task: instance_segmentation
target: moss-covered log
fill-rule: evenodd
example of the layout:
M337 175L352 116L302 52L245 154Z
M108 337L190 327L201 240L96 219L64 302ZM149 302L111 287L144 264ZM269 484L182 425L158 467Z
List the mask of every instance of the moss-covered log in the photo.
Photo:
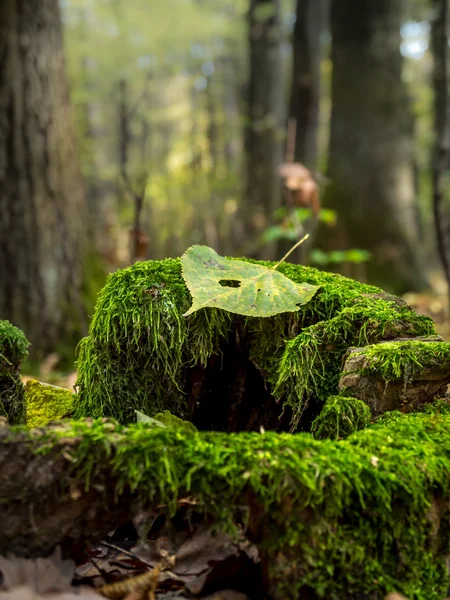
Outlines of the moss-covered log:
M89 334L79 346L77 417L95 417L112 416L123 422L134 421L136 409L150 416L165 409L190 420L199 428L230 431L269 429L308 429L329 395L337 394L342 357L350 346L361 346L402 336L411 337L436 333L430 318L418 316L404 302L373 287L336 275L297 265L281 264L279 270L294 281L322 286L312 301L295 312L262 319L241 317L218 309L204 309L187 317L182 316L190 306L191 298L182 278L180 260L170 260L139 263L111 275L99 297Z
M0 320L0 416L6 417L11 424L20 424L25 423L26 413L24 394L24 387L20 375L20 366L22 362L28 355L28 348L30 344L21 330L4 320Z
M228 530L242 523L249 539L257 544L270 577L270 591L274 598L317 598L338 599L383 598L386 592L394 589L415 600L443 600L450 581L446 566L450 557L450 414L416 414L402 416L353 434L344 441L314 441L309 434L245 433L238 434L190 433L180 429L153 429L141 424L124 427L100 421L81 421L30 431L0 427L0 553L11 552L27 556L43 555L61 543L67 548L97 540L141 508L165 507L176 512L178 500L189 497Z
M443 396L450 381L450 343L445 342L437 336L414 339L403 339L367 346L363 348L352 348L348 351L339 384L340 389L348 395L355 396L368 404L374 415L378 416L386 411L399 410L403 412L409 412L416 409L421 405L432 401L436 397Z

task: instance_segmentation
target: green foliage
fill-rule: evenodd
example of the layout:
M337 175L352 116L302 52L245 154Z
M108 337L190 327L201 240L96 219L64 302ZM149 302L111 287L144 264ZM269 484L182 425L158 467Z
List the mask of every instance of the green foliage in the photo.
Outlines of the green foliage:
M27 426L31 428L44 426L50 422L58 420L64 417L72 410L74 402L74 394L69 390L35 380L27 380L25 387L26 413L26 420Z
M173 515L178 501L187 495L215 517L220 526L229 530L242 521L257 538L273 586L271 593L278 598L300 597L308 587L316 596L334 600L345 598L380 597L393 590L404 594L412 600L441 600L447 592L448 580L446 565L448 538L446 501L450 488L450 416L418 414L402 415L397 420L369 427L342 441L316 441L306 434L249 434L193 433L177 429L152 429L141 423L125 427L99 420L74 422L69 429L34 430L22 434L33 440L37 452L50 452L60 438L69 442L64 446L68 468L61 486L68 490L79 485L90 486L103 479L105 470L116 486L117 503L124 502L132 495L134 503L147 509L165 504ZM80 442L71 445L72 437Z
M269 243L282 240L294 242L300 237L303 231L302 223L306 222L314 216L311 209L307 208L297 208L289 211L286 207L280 207L274 213L274 218L277 223L267 228L262 235L262 243ZM312 248L309 252L309 259L312 264L322 267L330 265L338 265L344 263L353 263L358 264L366 262L371 259L371 255L368 251L361 249L338 250L326 252L318 248ZM337 214L334 210L328 209L321 209L316 217L318 221L330 227L335 227L337 220Z
M20 424L25 422L25 410L24 389L20 375L20 364L28 355L28 348L30 344L21 330L14 326L8 321L4 320L0 320L0 416L6 417L11 424Z
M300 307L310 301L319 288L306 283L297 284L273 268L238 260L220 257L214 250L205 246L193 246L187 250L181 259L183 277L193 298L193 304L184 317L202 308L216 308L243 315L255 317L270 317L281 313L298 311Z
M371 421L371 412L368 406L362 401L355 398L339 396L330 396L325 403L319 415L314 421L311 428L311 432L316 439L335 439L344 438L353 433L368 426Z
M312 263L321 266L341 264L345 262L358 264L366 262L370 260L371 256L370 252L360 249L338 250L327 252L316 248L311 250L310 257Z

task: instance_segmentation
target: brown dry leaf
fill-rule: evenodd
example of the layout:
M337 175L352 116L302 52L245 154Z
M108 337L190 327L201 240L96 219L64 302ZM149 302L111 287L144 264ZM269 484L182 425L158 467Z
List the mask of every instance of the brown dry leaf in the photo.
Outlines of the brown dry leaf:
M300 163L283 163L279 169L279 173L283 180L284 185L291 194L291 198L290 202L296 206L302 206L310 208L316 216L320 209L319 190L318 186L310 170Z
M282 177L287 188L291 190L297 190L301 188L302 184L305 180L312 179L312 174L310 170L300 163L283 163L279 168L279 173L281 177Z
M149 600L153 600L155 591L157 587L161 571L161 567L158 565L151 571L143 574L120 582L104 586L98 589L98 590L103 596L112 600L120 600L133 592L141 592L141 594L146 593L149 599Z

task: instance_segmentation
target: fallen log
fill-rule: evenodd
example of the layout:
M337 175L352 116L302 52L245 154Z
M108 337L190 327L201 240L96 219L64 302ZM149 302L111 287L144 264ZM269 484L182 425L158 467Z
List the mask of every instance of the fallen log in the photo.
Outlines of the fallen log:
M314 441L309 434L248 433L232 434L190 432L167 428L152 429L144 424L121 426L103 420L70 422L33 430L0 426L0 552L32 557L47 555L60 544L68 551L101 539L108 531L143 509L156 508L174 514L181 499L190 497L226 531L243 529L249 539L257 544L270 581L270 592L273 598L296 598L308 592L310 598L380 598L393 589L412 597L439 600L445 596L448 587L449 531L446 525L450 511L450 414L429 414L394 415L341 441Z

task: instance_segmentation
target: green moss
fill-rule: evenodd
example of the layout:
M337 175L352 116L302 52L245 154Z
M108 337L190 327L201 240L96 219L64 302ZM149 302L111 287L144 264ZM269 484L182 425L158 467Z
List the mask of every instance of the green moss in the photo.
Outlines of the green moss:
M393 422L373 426L353 434L343 441L314 441L309 434L249 434L189 433L180 429L152 429L139 424L126 427L103 422L74 422L70 428L24 433L33 439L39 452L50 452L59 439L81 438L79 444L66 444L68 467L62 486L69 490L73 484L89 486L105 477L105 468L115 482L118 503L133 493L133 501L145 507L167 505L172 512L176 510L178 500L187 496L193 498L225 528L243 520L257 540L271 577L273 598L300 598L302 590L311 589L316 596L334 600L345 598L380 597L394 589L412 600L440 600L446 595L448 583L446 564L450 542L446 526L450 488L450 415L403 415Z
M219 340L227 335L231 322L231 315L225 311L209 310L201 311L188 320L181 316L190 305L190 296L182 278L179 260L168 259L163 261L151 261L139 263L110 275L99 296L89 334L79 345L77 362L78 372L79 399L76 409L77 417L111 415L123 421L134 421L134 411L138 410L150 416L165 409L183 416L185 405L183 386L186 367L198 363L206 366L208 358L219 351Z
M0 416L6 417L11 424L17 424L24 423L25 419L25 411L24 390L20 375L20 366L22 361L26 359L28 352L29 343L22 331L5 320L0 320Z
M360 374L375 374L381 376L383 380L387 382L400 379L407 382L417 374L421 372L437 369L446 369L450 372L450 343L446 342L402 341L377 344L364 348L364 355L367 359L367 365Z
M51 421L58 420L65 416L68 412L72 410L74 402L74 395L70 390L34 380L27 380L25 387L26 411L26 420L27 426L31 428L45 425Z
M428 403L423 406L423 412L430 414L435 414L450 415L450 396L446 398L440 398L433 401L435 402Z
M191 368L196 365L206 366L213 354L220 354L232 331L236 332L239 322L239 336L243 335L248 343L250 360L257 368L276 397L294 408L294 427L298 425L300 415L310 397L317 396L321 402L336 392L341 358L347 347L359 340L373 341L394 336L399 332L405 335L424 335L435 331L431 320L417 315L407 307L385 299L380 290L337 275L298 265L282 264L278 269L292 280L323 286L310 302L295 313L287 313L264 319L240 317L218 309L204 309L186 318L181 315L190 307L191 298L182 278L180 260L174 259L139 263L110 275L99 296L88 337L80 343L77 362L79 394L76 406L76 416L112 416L123 422L133 422L135 409L151 416L165 409L183 418L187 415L186 381ZM334 351L327 349L332 343Z
M28 349L30 345L23 332L18 328L14 326L8 321L0 320L0 359L2 361L2 367L6 369L8 365L13 367L18 368L23 361L28 357Z
M316 439L325 439L323 438L335 439L344 438L353 433L368 426L371 421L371 412L368 406L362 401L355 398L339 396L330 396L325 403L319 415L314 421L311 428L311 432Z
M158 413L154 416L154 419L162 423L167 427L181 428L187 431L193 432L197 431L196 427L189 421L183 420L176 416L171 414L169 411L165 410L164 412Z
M294 413L293 420L294 427L298 422L311 399L323 403L329 395L337 393L342 360L348 348L352 346L365 346L384 339L392 339L398 337L431 335L435 333L434 323L427 317L417 315L409 307L381 298L361 295L330 319L321 321L306 328L295 338L287 342L279 367L278 378L274 392L277 397L286 397L286 403L292 407Z

